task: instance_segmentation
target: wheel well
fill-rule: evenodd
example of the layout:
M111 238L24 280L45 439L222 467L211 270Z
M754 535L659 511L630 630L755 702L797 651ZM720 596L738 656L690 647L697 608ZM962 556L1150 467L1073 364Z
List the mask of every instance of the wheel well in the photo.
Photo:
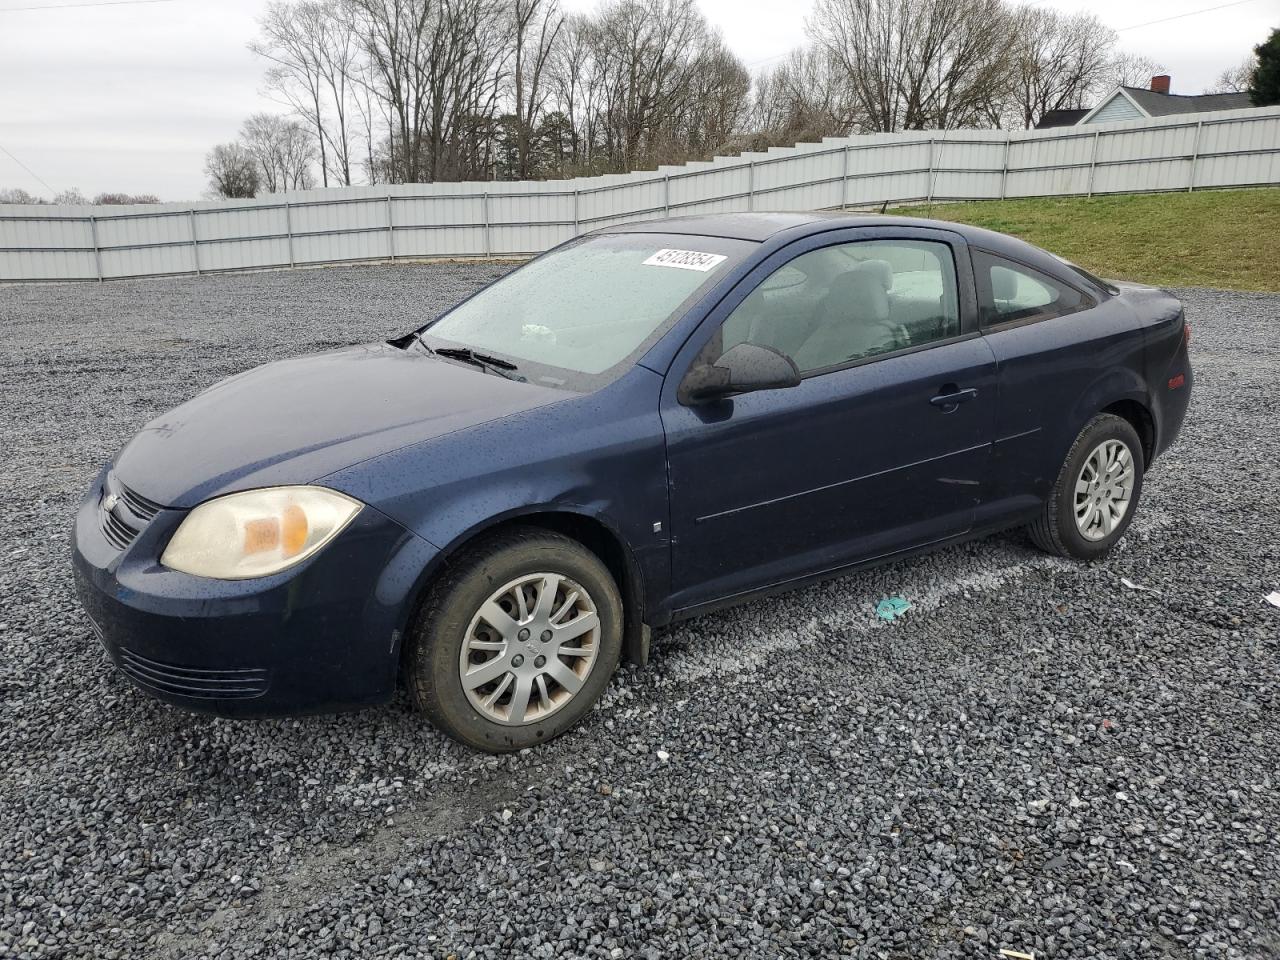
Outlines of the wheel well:
M1151 414L1142 404L1132 400L1121 400L1106 407L1100 412L1116 415L1129 422L1137 433L1142 444L1144 457L1144 467L1149 465L1154 457L1156 441L1156 434L1154 420Z
M563 512L548 512L515 517L484 530L481 536L490 536L507 527L524 526L538 527L559 533L579 542L597 556L609 570L618 586L626 605L630 607L633 574L625 548L609 528L599 521L585 515Z
M624 653L634 660L642 632L643 596L640 574L621 540L604 523L585 515L559 511L514 516L487 527L452 545L444 561L445 566L462 550L478 540L500 535L504 529L536 527L555 532L579 542L601 560L617 583L622 596L625 615ZM414 609L413 618L418 617L422 602L439 574L438 569L420 589L420 595ZM408 642L401 644L400 662L403 669Z

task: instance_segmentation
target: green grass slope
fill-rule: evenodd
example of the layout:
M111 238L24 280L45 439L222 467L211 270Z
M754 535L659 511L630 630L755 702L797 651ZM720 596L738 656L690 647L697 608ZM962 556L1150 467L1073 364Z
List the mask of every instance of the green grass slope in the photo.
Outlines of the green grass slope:
M1015 235L1072 261L1101 276L1164 286L1196 286L1243 290L1280 291L1280 188L1031 199L939 204L896 209L894 213L960 222Z

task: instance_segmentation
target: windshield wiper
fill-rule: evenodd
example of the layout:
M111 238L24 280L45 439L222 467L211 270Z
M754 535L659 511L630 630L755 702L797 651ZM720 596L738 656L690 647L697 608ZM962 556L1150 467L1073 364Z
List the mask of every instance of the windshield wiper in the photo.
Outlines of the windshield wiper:
M476 352L466 347L448 347L432 348L428 347L435 355L470 363L488 371L513 380L522 381L526 379L511 373L517 369L517 365L501 358Z
M466 360L478 360L504 370L517 370L517 365L501 358L473 351L471 348L463 347L453 348L449 347L434 348L435 353L442 356Z

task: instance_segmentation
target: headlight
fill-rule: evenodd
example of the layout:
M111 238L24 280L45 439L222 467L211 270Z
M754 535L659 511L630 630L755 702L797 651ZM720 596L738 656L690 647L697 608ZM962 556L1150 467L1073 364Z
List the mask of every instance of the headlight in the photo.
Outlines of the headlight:
M243 579L270 575L297 564L320 549L352 520L363 504L338 492L318 487L294 486L259 489L220 497L200 504L183 520L160 559L164 566L193 575L221 579Z

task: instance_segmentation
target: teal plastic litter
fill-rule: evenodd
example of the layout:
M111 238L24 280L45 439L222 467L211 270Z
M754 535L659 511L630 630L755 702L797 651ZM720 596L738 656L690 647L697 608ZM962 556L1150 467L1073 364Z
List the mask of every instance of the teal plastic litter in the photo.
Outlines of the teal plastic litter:
M876 613L879 618L886 621L892 621L902 616L912 608L912 604L904 598L895 596L883 599L877 604Z

